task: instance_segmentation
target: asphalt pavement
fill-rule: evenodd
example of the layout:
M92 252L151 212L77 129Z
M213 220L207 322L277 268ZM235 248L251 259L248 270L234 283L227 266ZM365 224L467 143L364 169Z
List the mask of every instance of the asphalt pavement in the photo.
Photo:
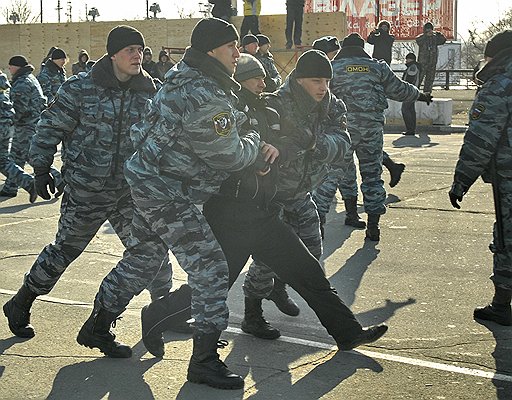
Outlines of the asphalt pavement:
M37 332L35 338L27 340L12 337L6 319L0 314L0 399L82 399L86 400L107 399L208 399L301 400L322 399L512 399L512 327L477 323L472 318L473 307L489 302L493 292L489 278L493 257L487 248L492 236L493 208L491 186L478 181L463 200L461 210L453 210L447 196L463 135L431 129L415 137L385 134L385 148L395 161L407 164L401 181L394 189L388 186L389 175L385 172L388 208L381 221L381 242L364 241L364 231L344 226L344 207L339 196L327 219L323 264L331 283L364 325L386 322L390 327L388 333L376 343L348 352L337 352L333 340L319 323L315 315L295 292L289 291L302 309L298 317L285 316L270 302L264 301L265 317L283 333L279 340L265 341L245 334L239 329L243 313L242 279L238 280L230 293L230 327L222 336L230 344L219 352L230 368L245 378L244 390L225 391L186 382L186 373L193 342L187 335L166 334L166 355L160 359L147 352L140 339L140 308L149 301L149 294L144 292L133 300L114 330L120 340L134 347L132 359L108 359L98 351L82 347L76 343L76 334L90 313L94 296L102 279L121 257L123 248L110 226L104 225L84 253L68 269L50 295L38 298L32 309L32 320ZM5 303L20 286L24 275L43 247L54 239L59 213L59 200L28 202L28 196L22 190L14 199L0 198L0 303ZM186 276L173 259L175 287L186 282Z

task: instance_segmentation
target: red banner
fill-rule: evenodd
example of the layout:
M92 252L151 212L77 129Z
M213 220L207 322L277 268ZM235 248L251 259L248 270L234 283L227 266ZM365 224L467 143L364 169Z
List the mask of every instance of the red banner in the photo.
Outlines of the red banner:
M397 40L412 40L423 31L423 25L427 22L432 22L436 30L440 31L449 39L454 39L455 33L455 6L456 0L305 0L305 12L332 12L341 11L346 13L348 32L358 32L365 40L378 21L385 19L391 23L391 33L395 35Z

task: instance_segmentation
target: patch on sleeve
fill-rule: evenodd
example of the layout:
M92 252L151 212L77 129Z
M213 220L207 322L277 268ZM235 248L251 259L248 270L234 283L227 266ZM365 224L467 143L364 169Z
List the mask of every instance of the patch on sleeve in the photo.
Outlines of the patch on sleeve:
M472 109L470 115L470 119L473 120L478 120L481 116L482 114L485 110L486 109L484 105L482 104L476 104Z
M346 72L349 73L369 73L370 70L368 65L347 65L346 68Z
M216 133L220 136L227 136L231 133L232 127L232 123L230 117L230 113L226 112L221 112L213 117L213 121Z

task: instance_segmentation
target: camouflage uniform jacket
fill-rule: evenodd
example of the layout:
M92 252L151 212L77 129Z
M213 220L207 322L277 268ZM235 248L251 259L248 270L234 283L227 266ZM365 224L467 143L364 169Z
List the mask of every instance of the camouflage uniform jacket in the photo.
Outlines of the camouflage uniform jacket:
M241 170L254 162L259 152L259 134L254 130L250 130L241 138L242 126L247 119L244 113L236 109L237 98L231 90L240 86L228 75L222 64L213 58L192 48L188 48L183 59L167 73L165 83L152 101L148 103L146 114L143 121L132 128L132 138L137 147L137 151L126 164L125 173L131 186L146 191L151 197L160 199L179 198L198 204L204 202L213 194L218 193L221 184L232 172Z
M486 182L490 181L487 172L492 156L496 153L496 167L497 173L503 180L509 182L512 178L512 56L508 48L499 53L477 74L477 78L484 83L477 94L469 113L469 126L465 134L463 143L455 170L453 188L456 194L464 194L481 175Z
M275 65L274 59L271 53L263 54L257 52L256 56L263 66L266 72L265 82L266 86L265 92L273 92L282 85L282 79Z
M344 101L349 112L361 112L365 113L372 112L382 113L388 106L387 98L402 102L416 102L420 92L416 87L398 78L386 63L372 58L361 47L351 46L343 48L333 62L333 78L330 85L332 92Z
M7 77L4 73L0 73L0 124L2 125L11 126L15 112L11 101L9 96L10 84ZM0 128L4 128L3 126Z
M131 125L141 120L146 100L154 95L156 87L153 79L143 71L121 86L114 74L111 59L105 55L95 64L89 73L80 73L67 80L60 88L55 102L43 112L30 148L30 160L34 167L49 168L52 163L58 144L62 142L63 148L62 152L64 180L67 184L89 191L114 190L126 185L123 170L123 162L133 154L134 150L129 134Z
M58 90L61 85L66 79L65 70L57 65L53 61L49 60L44 64L37 78L42 88L44 93L48 100L48 105L52 102Z
M438 56L438 46L444 44L446 41L446 37L440 32L434 32L432 36L427 35L422 33L416 37L416 42L419 48L418 58L418 62L422 63L422 64L426 63L430 60L437 60Z
M288 153L285 160L280 160L279 185L276 200L286 202L303 199L307 193L317 187L328 171L327 167L329 163L343 163L345 155L349 153L350 141L346 128L346 108L343 102L329 92L325 96L321 102L316 102L297 82L293 70L280 89L274 94L267 95L268 104L280 114L280 140L287 143Z
M21 68L13 75L11 84L10 97L15 109L15 124L21 126L35 124L39 119L41 112L46 106L47 99L44 95L40 84L32 73L34 68L31 64Z

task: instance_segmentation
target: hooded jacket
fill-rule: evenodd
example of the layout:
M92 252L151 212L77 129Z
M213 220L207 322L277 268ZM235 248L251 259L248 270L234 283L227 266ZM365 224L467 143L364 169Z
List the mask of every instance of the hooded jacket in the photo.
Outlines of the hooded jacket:
M494 154L496 154L496 170L501 179L502 190L512 194L512 124L512 54L509 48L501 51L477 73L478 80L482 82L482 86L478 92L469 113L469 126L465 134L454 176L454 188L456 193L464 194L481 175L487 183L491 181L488 171Z
M38 81L32 73L34 68L31 64L22 67L13 75L11 83L10 98L14 106L15 112L15 125L19 126L30 125L35 125L39 119L41 113L46 106L47 100Z
M76 75L80 72L87 72L89 71L91 67L89 66L88 62L90 59L89 55L86 50L82 49L79 53L78 56L78 60L77 62L72 64L72 75ZM84 63L82 60L82 56L85 56L83 55L87 56L87 59Z
M66 79L66 74L64 68L60 67L51 60L48 60L43 66L37 78L43 90L44 95L48 98L48 105L53 101L58 89L61 85Z
M259 152L259 134L253 129L244 131L242 127L248 118L236 108L237 99L233 92L241 87L232 79L222 64L215 59L192 48L188 48L182 60L168 72L165 82L152 102L148 102L144 119L132 128L132 137L137 147L137 151L126 164L126 176L133 190L139 191L142 196L161 199L178 199L196 204L203 203L213 194L218 193L221 183L233 172L241 170L254 162Z
M142 70L122 86L115 76L110 58L106 55L96 62L89 73L81 73L68 79L59 89L56 101L42 113L30 150L30 161L34 168L50 168L58 145L62 142L62 155L64 180L68 185L88 191L115 190L127 185L123 173L123 163L135 151L129 135L131 125L141 120L146 100L155 94L156 88L154 80Z

